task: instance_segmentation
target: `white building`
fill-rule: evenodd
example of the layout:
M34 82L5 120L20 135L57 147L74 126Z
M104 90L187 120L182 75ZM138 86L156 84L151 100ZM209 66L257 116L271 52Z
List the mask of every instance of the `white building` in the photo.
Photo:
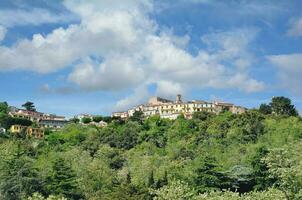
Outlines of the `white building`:
M50 114L33 111L28 111L23 109L19 109L15 107L10 107L10 110L9 115L12 117L26 119L36 123L40 126L46 128L62 128L68 122L64 116L58 116L54 114Z
M187 118L191 118L194 112L206 111L207 112L218 113L227 110L235 114L240 114L246 112L247 109L243 107L237 106L233 104L229 103L215 102L211 103L206 101L196 100L186 102L182 102L181 95L177 95L176 100L174 102L170 100L158 97L151 97L147 104L143 105L140 105L123 112L116 112L112 113L112 117L119 117L123 119L133 116L135 111L142 111L145 117L153 116L154 115L158 115L163 118L176 119L181 113Z

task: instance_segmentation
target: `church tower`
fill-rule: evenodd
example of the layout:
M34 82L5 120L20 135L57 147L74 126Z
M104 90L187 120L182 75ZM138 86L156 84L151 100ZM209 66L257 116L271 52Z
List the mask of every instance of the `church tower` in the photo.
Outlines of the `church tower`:
M176 97L176 99L175 103L182 103L182 97L179 93Z

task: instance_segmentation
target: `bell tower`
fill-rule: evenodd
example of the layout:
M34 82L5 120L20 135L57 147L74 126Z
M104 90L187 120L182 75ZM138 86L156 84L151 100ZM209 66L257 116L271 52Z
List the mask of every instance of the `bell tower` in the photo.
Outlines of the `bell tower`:
M182 98L181 94L179 94L176 96L176 100L175 103L182 103Z

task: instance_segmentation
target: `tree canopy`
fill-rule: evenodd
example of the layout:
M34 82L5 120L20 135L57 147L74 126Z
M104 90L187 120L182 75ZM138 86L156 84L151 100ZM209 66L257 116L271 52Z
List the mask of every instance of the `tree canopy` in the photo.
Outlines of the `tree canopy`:
M27 102L22 105L22 107L23 107L28 111L36 111L36 109L34 103L32 102L27 101Z

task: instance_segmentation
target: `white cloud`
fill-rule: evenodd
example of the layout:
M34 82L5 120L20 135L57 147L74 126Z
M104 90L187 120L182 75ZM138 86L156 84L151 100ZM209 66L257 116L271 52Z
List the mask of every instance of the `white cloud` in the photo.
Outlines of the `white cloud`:
M0 42L4 39L7 32L7 29L4 27L0 25Z
M287 55L278 55L268 56L269 61L273 64L278 68L278 75L281 81L283 87L284 87L293 92L294 92L299 95L302 95L302 87L301 89L302 82L302 78L301 80L302 74L302 64L301 66L302 60L302 54L291 54Z
M47 35L35 34L31 40L21 40L11 47L0 46L0 70L29 70L41 73L49 73L58 71L66 67L71 67L72 72L68 75L68 80L86 90L99 90L114 91L132 88L138 88L142 85L157 84L157 93L167 96L182 93L185 89L210 87L219 88L233 88L248 92L256 92L263 89L264 84L250 77L248 72L253 60L253 56L249 51L249 45L257 34L257 30L244 28L226 32L215 32L202 37L202 41L208 45L204 50L200 49L197 55L192 55L186 48L190 40L189 36L176 36L171 30L161 29L155 21L151 19L149 15L153 10L152 1L144 0L93 0L89 1L79 0L66 0L64 4L70 11L81 17L81 24L73 24L66 28L59 28ZM145 93L140 89L136 89L135 96L140 92ZM119 105L126 105L125 101L121 101Z
M77 84L84 89L91 90L120 90L131 86L135 86L142 82L144 78L144 72L136 62L136 60L129 57L125 57L117 55L112 56L114 57L107 57L105 61L101 63L97 63L92 61L91 59L87 59L83 62L76 66L75 70L69 75L69 80Z
M301 18L297 20L292 24L292 25L290 29L288 30L287 34L290 36L302 36L302 18Z
M137 87L131 95L126 97L127 98L122 99L118 101L115 107L115 110L119 111L124 110L126 110L132 107L140 104L146 101L147 99L150 95L148 91L148 90L147 86L143 85L138 87Z
M178 94L184 94L185 92L184 88L181 85L181 84L168 81L162 80L157 83L157 92L156 90L157 95L168 98L173 98Z
M0 24L1 24L6 27L20 26L29 25L37 25L49 23L58 23L75 21L76 17L74 15L67 13L62 14L50 12L49 10L38 8L33 8L28 10L16 9L1 9L0 12Z

